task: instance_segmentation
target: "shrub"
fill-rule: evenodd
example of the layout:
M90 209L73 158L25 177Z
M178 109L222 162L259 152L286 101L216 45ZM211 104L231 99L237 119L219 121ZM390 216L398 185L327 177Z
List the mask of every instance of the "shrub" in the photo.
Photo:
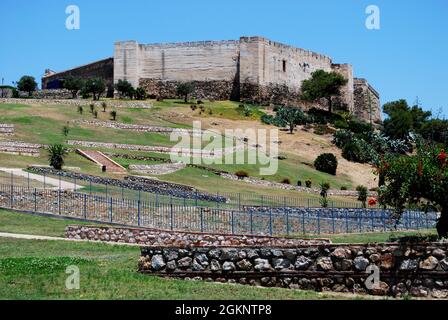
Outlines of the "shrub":
M327 173L332 175L336 175L338 163L337 159L335 155L331 153L326 153L319 155L316 159L314 163L316 170Z
M251 108L246 105L242 104L240 104L238 108L240 113L244 115L245 117L249 117L252 116L253 113Z
M117 117L117 111L114 110L110 112L110 114L112 118L113 121L115 121Z
M345 186L341 186L340 190L343 191L345 191L349 189Z
M147 95L146 90L143 88L139 87L135 90L134 95L136 100L146 100L148 96Z
M299 187L303 186L302 185L302 181L300 180L298 180L297 185Z
M326 125L318 124L320 125L315 126L314 133L318 135L333 134L335 133L335 130L331 128Z
M357 200L361 202L363 208L366 208L366 203L368 195L368 191L367 187L360 185L358 186L357 186L356 190L358 193L358 198Z
M201 100L198 100L197 103L199 105L203 104L205 103Z
M344 145L342 151L342 155L346 160L354 162L365 163L375 162L378 161L378 155L374 149L364 140L356 138Z
M364 122L354 119L348 122L349 129L348 127L348 129L354 133L362 134L363 133L367 133L373 131L373 130L372 126L368 123Z
M346 144L352 140L354 135L353 134L351 131L345 130L340 130L336 132L333 137L333 144L340 148L343 148L345 144Z
M121 98L126 97L127 97L131 98L133 93L134 89L131 83L126 80L124 80L120 79L115 85L115 88L118 92Z
M95 110L93 112L94 119L95 117L97 120L98 116L98 112L99 111Z
M60 144L53 144L48 147L49 160L50 164L53 168L57 170L61 170L63 165L64 165L64 158L67 153L67 149Z
M68 126L64 126L62 130L63 135L66 137L68 136L69 132L70 131Z
M106 112L107 106L106 102L102 102L102 105L101 103L103 110L103 112Z
M308 114L311 118L313 123L321 124L334 123L339 120L343 120L343 117L337 114L331 113L330 113L326 110L319 109L315 108L311 108L308 112Z
M274 117L271 115L263 114L265 115L262 115L260 119L262 123L270 125L272 125L274 121Z
M79 112L82 116L83 112L83 107L82 106L78 106L78 114Z
M288 178L286 178L281 181L282 184L286 184L290 185L291 183L290 179Z
M339 119L341 120L337 120L334 122L334 126L339 129L349 129L349 125L347 121L344 119Z
M191 105L190 108L193 112L194 111L197 109L197 105Z
M243 179L249 177L249 175L246 171L242 170L238 171L235 174L239 179Z
M328 207L328 200L327 198L328 194L328 190L330 189L330 185L328 182L324 182L320 184L321 191L320 192L321 197L320 202L321 206L324 208Z
M89 106L90 110L90 113L93 113L95 110L95 105L94 104L90 104Z
M312 181L310 180L306 180L305 183L307 188L311 188L312 186Z

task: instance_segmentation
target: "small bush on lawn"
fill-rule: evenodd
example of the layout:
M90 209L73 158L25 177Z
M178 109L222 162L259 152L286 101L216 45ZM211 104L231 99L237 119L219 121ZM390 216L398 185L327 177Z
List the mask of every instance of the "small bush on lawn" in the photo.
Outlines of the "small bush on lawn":
M190 108L193 112L194 111L197 109L197 105L191 105Z
M331 153L325 153L318 156L314 163L316 170L327 173L332 175L336 175L336 174L338 163L337 159L335 155Z
M281 181L282 184L286 184L290 185L291 183L290 179L288 178L286 178Z
M358 202L359 200L362 204L362 207L365 208L366 208L366 203L368 195L368 191L367 187L360 185L361 186L357 186L356 190L358 193Z
M312 186L312 181L310 180L306 180L305 183L307 188L311 188Z
M298 180L297 185L299 187L303 186L302 185L302 181L300 180Z
M238 171L235 174L239 179L243 179L249 177L249 175L246 171L242 170Z
M345 191L349 189L345 186L341 186L340 190L343 191Z

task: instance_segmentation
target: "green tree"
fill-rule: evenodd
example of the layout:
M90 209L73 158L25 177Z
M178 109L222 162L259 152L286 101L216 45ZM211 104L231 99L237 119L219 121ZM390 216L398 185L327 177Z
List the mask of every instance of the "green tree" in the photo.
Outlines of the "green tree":
M180 83L177 87L177 93L178 95L183 97L185 103L188 103L188 96L194 92L194 87L192 83L186 82L188 83Z
M115 121L117 117L117 111L113 110L110 112L110 113L112 120Z
M303 81L301 89L302 93L302 98L306 101L317 101L323 98L327 99L329 113L333 112L332 111L332 104L333 106L332 98L340 95L340 91L341 87L347 84L348 80L344 78L341 74L334 72L327 72L323 70L317 70L311 74L311 78Z
M308 122L308 118L304 112L298 108L292 107L282 107L278 109L276 116L276 121L273 121L279 124L283 124L289 128L289 131L291 135L294 131L295 127L298 125L305 124Z
M78 94L78 93L84 86L84 80L80 78L70 77L64 81L64 88L68 90L72 93L73 99L77 98Z
M30 76L23 76L18 82L17 84L18 90L26 92L28 92L28 96L31 97L33 91L34 92L36 90L37 86L37 84L34 77Z
M53 144L48 147L48 151L50 166L57 170L61 170L63 165L64 165L64 158L67 154L67 150L63 145L59 144Z
M106 86L104 80L100 78L91 78L93 79L88 79L85 83L84 88L85 92L91 93L93 96L93 100L99 100L101 95L103 94L106 89Z
M418 106L409 107L407 101L403 99L395 101L387 103L383 106L383 110L387 117L384 122L384 133L388 136L394 139L399 139L406 140L411 131L420 132L422 128L431 116L431 112L423 110Z
M363 208L366 208L366 204L368 195L368 191L367 187L360 185L361 186L357 186L356 190L358 193L358 198L357 200L361 202Z
M121 80L121 79L115 84L115 88L118 92L121 98L127 97L132 98L133 93L134 89L131 83L126 80Z
M379 200L382 205L388 205L393 207L398 221L406 208L409 204L418 205L430 205L439 209L441 213L436 225L438 233L440 237L448 237L448 170L447 155L443 149L419 142L416 154L409 156L387 155L378 170L384 175L385 185L379 188Z
M145 100L147 98L147 94L144 88L140 87L135 90L135 99L138 100Z

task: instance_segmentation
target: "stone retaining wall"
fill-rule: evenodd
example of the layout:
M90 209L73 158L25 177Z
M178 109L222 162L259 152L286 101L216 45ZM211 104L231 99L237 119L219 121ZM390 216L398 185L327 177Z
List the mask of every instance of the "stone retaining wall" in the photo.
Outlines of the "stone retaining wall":
M87 181L99 184L126 188L128 189L158 194L191 199L195 199L207 201L213 201L226 202L226 198L200 192L195 189L188 186L141 177L129 176L125 177L125 180L106 178L62 170L61 171L46 167L31 166L28 168L31 172L43 175L54 175L82 181Z
M151 102L141 101L118 101L114 100L100 101L94 101L86 99L24 99L4 98L0 98L0 103L14 104L35 105L68 105L77 107L78 106L87 106L93 104L98 108L102 108L102 103L105 102L109 108L132 108L149 109L153 106Z
M74 120L73 123L84 125L88 125L92 126L108 128L125 130L141 132L147 132L165 134L169 134L175 131L179 132L192 133L192 130L188 129L182 129L166 127L156 126L140 125L128 124L116 122L109 122L93 120Z
M328 244L289 246L213 247L182 247L172 246L142 247L141 256L138 262L138 268L140 272L166 277L190 280L201 280L243 284L270 287L281 287L294 289L343 292L362 294L386 295L398 297L410 296L419 297L448 298L448 261L447 257L448 243L429 243L414 245L389 243L372 245L343 244L339 245ZM368 276L367 267L376 266L379 271L379 282L371 289L367 288L366 281Z
M170 154L178 156L179 155L183 157L200 156L203 158L210 158L221 157L226 154L230 154L244 149L246 147L243 145L239 145L234 147L224 148L220 150L208 150L194 149L187 147L162 147L156 146L138 145L122 144L110 143L87 141L70 140L66 143L73 146L77 146L93 148L98 148L117 149L133 151L141 151Z
M40 149L44 147L43 145L37 144L31 144L23 142L15 141L1 141L0 144L0 153L5 153L17 155L23 155L28 156L39 157L40 155Z
M86 226L79 226L73 225L66 227L65 237L69 239L101 241L123 243L138 244L148 246L174 246L182 248L194 247L237 246L243 247L248 246L280 246L307 245L328 243L331 241L324 239L316 239L312 240L296 239L277 238L266 236L251 236L235 235L183 232L170 231L157 229L117 228Z
M14 125L12 124L0 124L0 135L5 136L10 136L14 135Z

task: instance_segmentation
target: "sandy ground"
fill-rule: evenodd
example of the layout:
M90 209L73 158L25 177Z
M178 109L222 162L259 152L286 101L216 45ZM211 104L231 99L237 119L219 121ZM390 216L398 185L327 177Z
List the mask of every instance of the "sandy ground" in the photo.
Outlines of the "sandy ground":
M367 164L362 164L350 162L344 159L341 154L341 150L332 144L332 135L317 135L311 132L304 131L302 127L298 127L292 135L285 131L279 130L280 152L291 153L296 155L303 159L307 163L312 164L318 155L325 153L334 153L338 159L338 174L345 174L352 180L354 185L364 185L369 188L373 188L377 186L376 176L374 175L372 166ZM201 117L191 113L189 110L170 110L164 110L161 115L165 120L192 125L192 121L201 121L202 125L202 129L212 129L216 130L233 129L264 129L275 128L256 121L232 120L219 118L207 117Z

